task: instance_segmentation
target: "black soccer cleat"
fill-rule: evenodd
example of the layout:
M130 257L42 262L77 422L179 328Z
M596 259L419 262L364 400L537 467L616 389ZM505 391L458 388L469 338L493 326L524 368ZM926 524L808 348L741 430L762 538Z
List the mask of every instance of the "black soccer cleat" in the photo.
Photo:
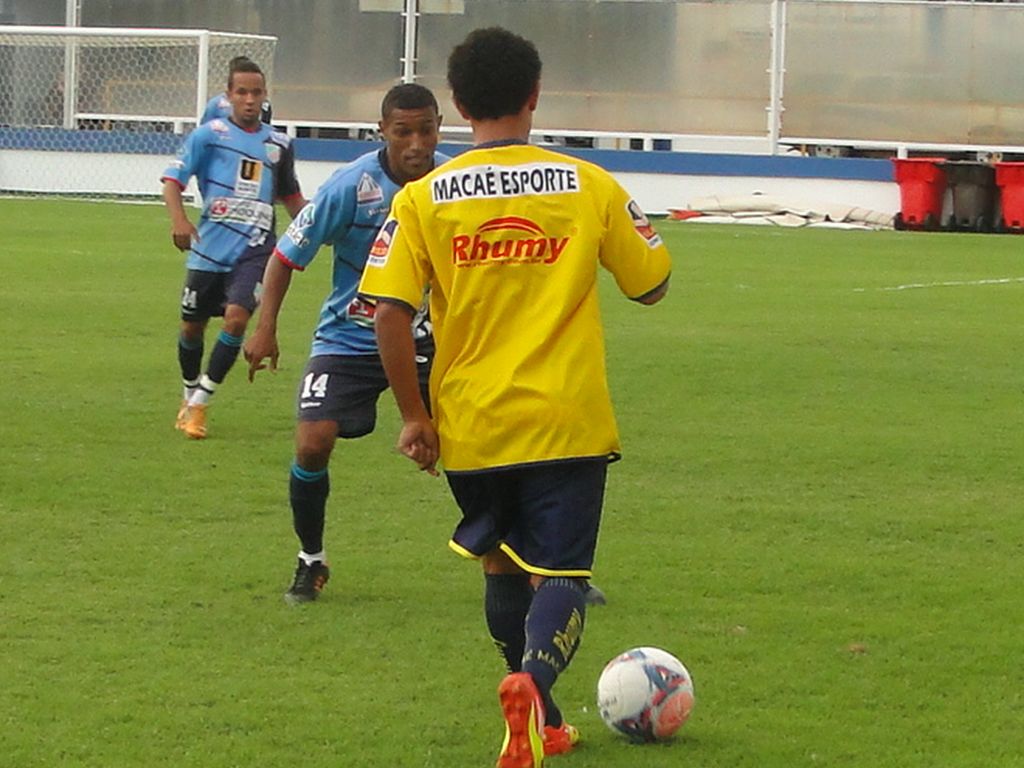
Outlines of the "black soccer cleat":
M292 585L287 591L284 596L285 601L291 604L297 604L311 602L317 599L323 587L329 579L330 574L328 565L320 561L315 561L311 564L307 564L303 559L299 558Z

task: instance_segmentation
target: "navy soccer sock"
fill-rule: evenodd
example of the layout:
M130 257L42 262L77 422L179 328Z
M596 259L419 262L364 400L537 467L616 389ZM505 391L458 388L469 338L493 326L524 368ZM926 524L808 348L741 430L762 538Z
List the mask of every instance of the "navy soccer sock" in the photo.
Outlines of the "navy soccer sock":
M187 384L194 386L200 375L201 365L204 349L204 344L201 335L197 340L190 341L180 334L178 340L178 358L183 380Z
M485 574L485 615L489 632L495 645L503 657L509 672L521 672L523 655L525 648L525 622L533 597L529 574Z
M234 336L222 330L219 334L216 342L211 352L206 374L215 385L222 383L238 356L243 340L243 336Z
M303 552L316 553L323 551L323 535L325 523L325 509L330 487L328 469L312 472L303 469L293 462L290 470L289 493L293 516L294 529L301 543Z
M569 664L579 644L583 632L585 613L584 580L558 577L544 580L535 593L526 621L526 645L524 654L523 671L531 674L544 700L548 725L558 727L562 722L562 716L551 696L551 690L558 676Z

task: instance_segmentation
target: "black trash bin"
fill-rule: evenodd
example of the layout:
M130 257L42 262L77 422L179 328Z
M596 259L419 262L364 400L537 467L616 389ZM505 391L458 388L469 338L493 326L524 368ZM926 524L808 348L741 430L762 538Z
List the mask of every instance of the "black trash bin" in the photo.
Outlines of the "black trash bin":
M994 228L997 191L995 180L995 171L993 167L982 163L966 162L948 162L943 165L952 193L952 215L947 226L950 231L992 232Z

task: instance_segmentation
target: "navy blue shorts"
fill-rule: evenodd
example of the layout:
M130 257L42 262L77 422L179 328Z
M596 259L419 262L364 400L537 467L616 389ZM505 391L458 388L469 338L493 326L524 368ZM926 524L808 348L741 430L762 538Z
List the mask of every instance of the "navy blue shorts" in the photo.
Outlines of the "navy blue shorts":
M309 359L299 387L296 418L300 421L335 421L338 425L338 438L357 438L371 433L375 428L379 395L389 386L379 355L319 355ZM417 344L417 364L421 394L429 408L428 384L433 352L433 341Z
M447 473L447 480L463 515L452 536L450 547L464 556L477 558L499 547L526 572L544 576L590 577L597 543L608 463L607 457L560 461L474 473Z
M214 272L188 269L181 299L181 318L186 321L198 322L216 316L223 316L227 304L242 306L252 315L259 303L263 275L267 261L273 247L273 243L246 249L230 272Z

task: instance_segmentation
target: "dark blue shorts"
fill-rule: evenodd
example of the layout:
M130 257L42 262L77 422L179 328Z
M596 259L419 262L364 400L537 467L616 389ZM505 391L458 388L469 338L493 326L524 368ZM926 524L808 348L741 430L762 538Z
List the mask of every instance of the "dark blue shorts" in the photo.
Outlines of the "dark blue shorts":
M450 547L464 556L477 558L499 547L526 572L544 576L590 577L595 553L602 508L608 460L602 457L561 461L474 473L447 473L447 480L463 515L452 536Z
M379 355L319 355L309 359L300 384L297 401L297 420L302 421L316 421L329 420L337 423L339 438L357 438L371 433L375 428L379 395L389 386ZM433 340L417 344L417 363L421 393L429 409L429 376L433 353Z
M273 247L273 243L246 249L230 272L215 272L196 270L188 270L181 300L181 316L183 320L197 322L216 316L223 316L227 304L242 306L252 315L258 305L265 266Z

